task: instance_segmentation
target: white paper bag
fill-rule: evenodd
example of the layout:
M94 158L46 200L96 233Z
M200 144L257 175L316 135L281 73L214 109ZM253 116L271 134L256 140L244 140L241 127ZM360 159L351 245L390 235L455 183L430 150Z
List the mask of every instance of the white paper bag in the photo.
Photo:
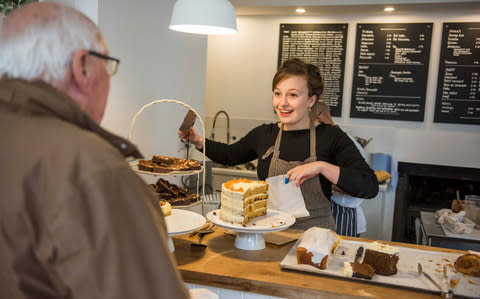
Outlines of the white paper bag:
M302 193L301 192L300 187L296 187L295 182L290 182L285 184L286 175L280 175L272 177L266 179L269 185L268 194L268 201L267 199L268 208L285 212L297 218L311 216L306 208Z

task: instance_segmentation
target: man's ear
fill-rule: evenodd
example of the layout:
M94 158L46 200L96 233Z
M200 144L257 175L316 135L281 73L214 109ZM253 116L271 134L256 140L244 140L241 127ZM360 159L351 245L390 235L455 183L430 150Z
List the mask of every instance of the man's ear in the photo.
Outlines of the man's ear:
M89 75L89 70L87 66L87 62L88 52L84 49L74 52L72 59L71 68L72 76L72 80L79 92L86 93L88 89L90 84Z

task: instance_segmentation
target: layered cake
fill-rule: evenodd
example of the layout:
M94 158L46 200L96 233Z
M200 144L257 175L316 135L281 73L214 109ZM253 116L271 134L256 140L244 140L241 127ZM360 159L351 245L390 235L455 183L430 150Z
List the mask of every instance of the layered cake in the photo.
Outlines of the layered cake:
M235 179L222 184L221 200L220 219L227 222L235 224L240 224L244 226L252 219L259 216L266 215L267 211L268 183L264 181L256 181L245 179Z
M373 267L368 264L352 263L348 262L344 262L344 275L347 277L353 277L366 279L371 280L375 274L375 271Z
M399 252L398 248L389 245L376 242L370 242L366 247L364 258L362 263L372 266L376 274L385 275L393 275L397 273L397 265L399 258Z
M331 230L317 227L312 227L305 231L301 238L301 241L297 247L296 251L297 263L300 264L308 264L323 270L327 268L327 261L330 254L333 254L341 240L340 236Z

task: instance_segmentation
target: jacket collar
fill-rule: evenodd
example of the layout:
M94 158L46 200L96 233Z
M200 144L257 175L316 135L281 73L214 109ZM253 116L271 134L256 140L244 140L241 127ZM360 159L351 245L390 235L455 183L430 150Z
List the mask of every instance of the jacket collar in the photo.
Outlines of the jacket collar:
M18 79L8 79L2 78L0 81L0 104L7 106L11 111L33 115L53 117L58 118L75 125L80 128L94 133L111 144L121 152L126 157L142 158L142 154L138 151L137 147L125 139L109 132L100 126L82 110L78 104L72 98L48 84L42 81L35 81L31 82Z

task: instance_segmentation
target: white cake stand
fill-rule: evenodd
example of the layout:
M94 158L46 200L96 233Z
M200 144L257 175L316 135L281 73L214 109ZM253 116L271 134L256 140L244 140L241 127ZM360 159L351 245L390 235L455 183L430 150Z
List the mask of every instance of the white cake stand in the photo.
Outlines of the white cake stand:
M191 211L178 209L172 209L172 214L165 217L167 228L169 239L168 237L169 248L171 252L175 251L173 241L171 237L174 236L188 233L194 231L199 228L206 223L206 219L201 215L197 213Z
M220 213L220 209L217 209L208 213L206 216L208 220L220 227L237 233L234 245L237 248L245 250L261 250L265 248L265 242L263 234L266 233L285 230L286 229L295 223L295 217L282 211L274 210L268 210L266 215L255 218L244 226L240 224L234 224L224 221L219 217Z

